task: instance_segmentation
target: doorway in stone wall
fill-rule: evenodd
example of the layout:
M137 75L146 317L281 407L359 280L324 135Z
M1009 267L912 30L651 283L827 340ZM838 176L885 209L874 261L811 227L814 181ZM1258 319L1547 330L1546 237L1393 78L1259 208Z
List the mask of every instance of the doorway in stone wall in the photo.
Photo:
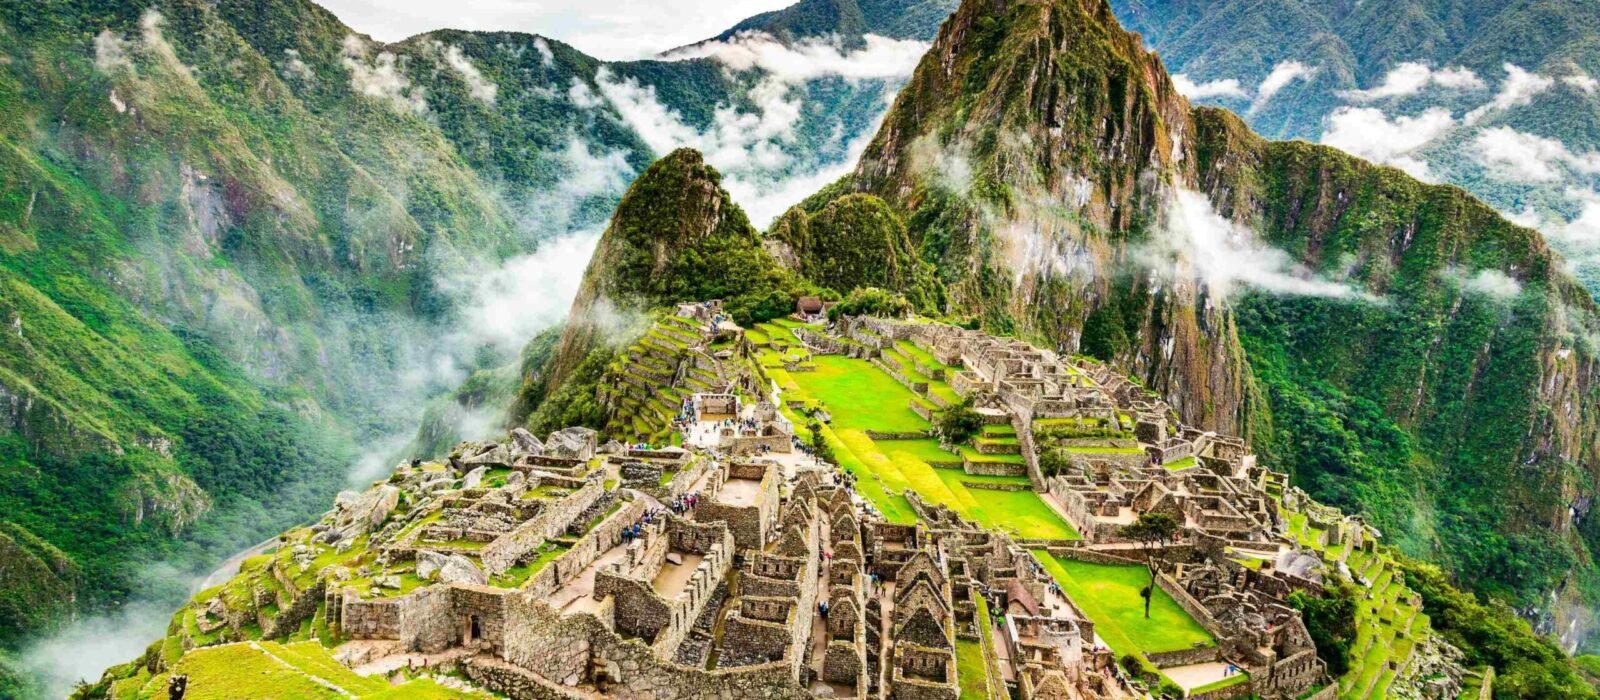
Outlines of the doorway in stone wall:
M463 646L471 646L482 638L482 634L481 625L478 616L474 614L468 614L463 622Z

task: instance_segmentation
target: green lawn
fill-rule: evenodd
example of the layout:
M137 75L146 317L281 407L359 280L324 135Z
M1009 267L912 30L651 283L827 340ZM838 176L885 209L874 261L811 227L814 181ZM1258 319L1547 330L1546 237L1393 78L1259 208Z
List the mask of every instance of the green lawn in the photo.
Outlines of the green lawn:
M959 700L986 700L990 697L987 692L987 676L985 668L986 661L982 645L977 641L958 640L956 645L958 682L960 690Z
M915 432L927 430L932 425L909 408L913 393L889 375L871 363L838 355L825 355L814 358L815 371L794 373L791 377L797 385L813 398L820 401L829 412L835 429L856 429L886 432Z
M1029 539L1080 539L1080 535L1032 491L1006 492L967 488L963 482L1026 483L1026 478L970 476L959 470L934 468L929 462L960 462L958 455L942 450L934 439L874 441L866 431L907 432L926 429L929 424L907 408L912 392L870 362L839 356L818 356L816 372L789 372L768 368L767 373L790 398L821 400L832 414L833 422L822 430L840 466L858 476L858 491L893 522L912 522L916 519L902 493L909 488L930 502L948 506L969 519ZM980 455L984 461L1021 461L1020 455ZM799 426L804 426L785 405L782 409Z
M886 453L899 452L904 452L929 463L945 463L958 464L962 461L961 456L941 448L937 439L930 438L918 440L905 440L877 441L878 447Z
M1144 567L1135 565L1103 565L1056 557L1042 551L1035 551L1034 556L1052 576L1071 600L1094 622L1096 632L1117 654L1134 653L1143 654L1188 649L1198 644L1215 645L1215 639L1165 592L1157 589L1152 601L1150 618L1145 618L1140 590L1149 583L1149 573Z

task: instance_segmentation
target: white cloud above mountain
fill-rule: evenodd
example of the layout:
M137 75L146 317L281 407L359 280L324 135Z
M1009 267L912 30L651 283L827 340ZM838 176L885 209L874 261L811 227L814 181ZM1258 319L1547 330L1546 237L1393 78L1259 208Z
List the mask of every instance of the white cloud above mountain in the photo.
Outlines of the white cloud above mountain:
M1269 102L1280 92L1296 80L1308 80L1315 75L1318 69L1297 61L1284 61L1275 65L1273 69L1257 88L1257 96L1250 108L1252 112L1257 111L1263 107Z
M662 56L664 60L713 59L738 72L759 69L789 84L825 77L840 77L851 80L901 78L909 76L929 47L925 41L895 39L869 34L864 37L865 46L854 50L844 49L838 37L809 39L787 45L762 32L743 32L729 40L707 42L673 51Z
M1480 90L1488 88L1486 83L1470 69L1460 67L1436 69L1423 62L1404 62L1392 68L1378 85L1365 89L1340 91L1339 96L1348 101L1359 103L1416 95L1430 86L1459 90Z
M1472 139L1471 146L1475 158L1486 167L1491 175L1503 180L1522 182L1551 182L1563 179L1565 168L1580 174L1594 175L1600 173L1600 152L1574 153L1561 141L1522 132L1502 126L1485 129Z
M1391 117L1376 108L1343 106L1329 116L1321 142L1376 163L1397 167L1422 180L1430 180L1429 167L1416 153L1425 146L1457 126L1457 122L1448 110L1441 108L1428 109L1420 115Z
M1179 93L1192 100L1227 97L1245 99L1249 94L1238 79L1230 78L1197 83L1184 74L1176 74L1171 76L1172 82Z

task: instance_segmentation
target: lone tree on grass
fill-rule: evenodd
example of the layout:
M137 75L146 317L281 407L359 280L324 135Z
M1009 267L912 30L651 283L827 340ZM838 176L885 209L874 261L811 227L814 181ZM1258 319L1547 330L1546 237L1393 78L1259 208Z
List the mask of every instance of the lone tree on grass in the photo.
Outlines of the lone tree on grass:
M1144 601L1145 618L1149 619L1151 602L1156 582L1157 568L1157 552L1174 539L1179 529L1178 523L1169 515L1164 513L1141 513L1134 522L1121 528L1120 532L1122 536L1140 543L1145 551L1147 567L1150 574L1150 583L1140 591Z
M975 411L973 399L969 397L959 404L944 411L938 422L938 429L943 438L951 445L961 444L969 440L981 430L984 424L983 417Z

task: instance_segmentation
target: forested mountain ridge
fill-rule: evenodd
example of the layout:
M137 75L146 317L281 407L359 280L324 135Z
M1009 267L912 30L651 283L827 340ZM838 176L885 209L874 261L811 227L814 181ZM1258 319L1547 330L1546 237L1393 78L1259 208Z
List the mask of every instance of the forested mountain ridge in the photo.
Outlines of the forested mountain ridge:
M1574 265L1578 277L1594 291L1600 276L1594 242L1600 221L1600 89L1600 22L1592 4L1581 0L1523 0L1395 2L1189 2L1185 0L1119 0L1112 5L1126 26L1141 33L1195 100L1235 110L1264 136L1322 141L1375 161L1396 165L1427 180L1457 184L1526 225L1539 227Z

